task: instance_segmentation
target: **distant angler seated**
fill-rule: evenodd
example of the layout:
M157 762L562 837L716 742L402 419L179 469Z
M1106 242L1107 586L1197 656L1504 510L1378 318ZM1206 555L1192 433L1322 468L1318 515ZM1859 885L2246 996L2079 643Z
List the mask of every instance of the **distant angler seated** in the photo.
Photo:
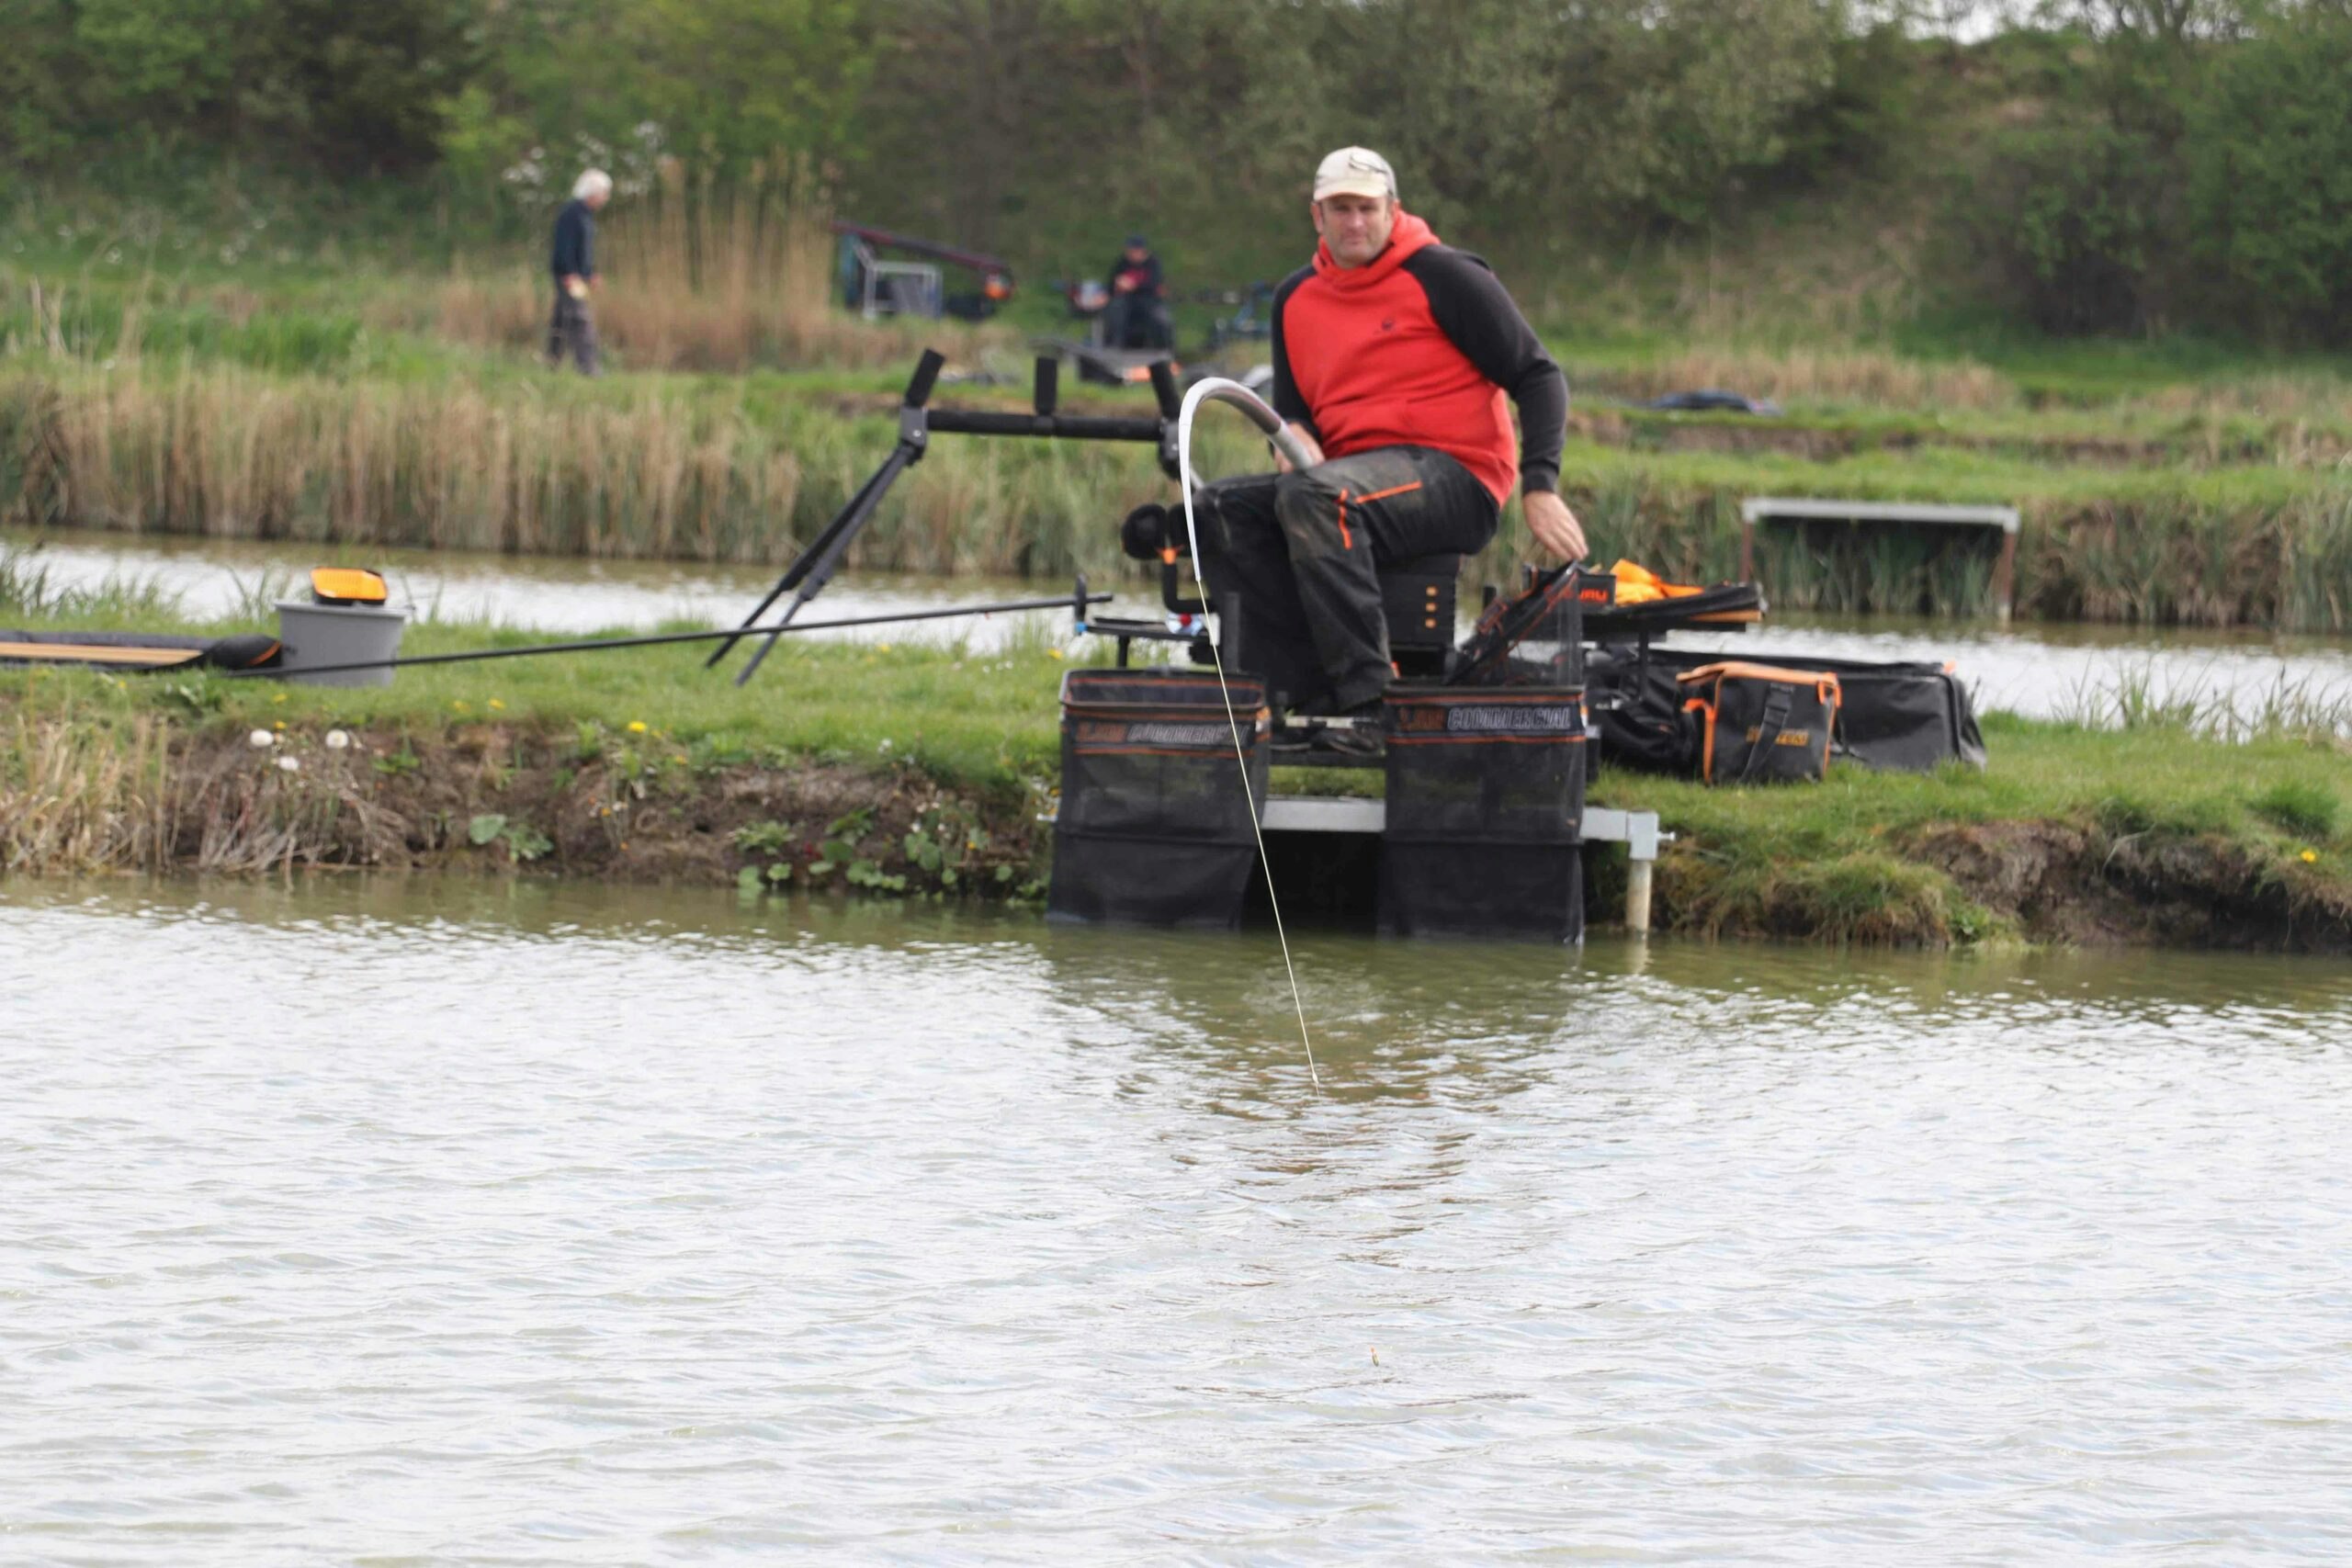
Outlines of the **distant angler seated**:
M569 352L582 375L594 377L600 372L600 357L590 299L596 277L594 255L595 215L609 199L614 184L605 171L591 168L576 180L571 201L558 213L549 259L556 290L547 355L551 368L560 368Z
M1109 273L1111 296L1104 316L1104 346L1120 349L1166 349L1172 346L1172 325L1164 299L1164 267L1143 234L1131 234Z
M1476 553L1492 539L1503 502L1521 485L1528 525L1541 547L1567 560L1586 554L1582 527L1556 491L1568 397L1565 378L1491 269L1479 257L1442 245L1425 221L1400 208L1393 169L1377 152L1355 146L1330 153L1317 171L1309 209L1320 240L1313 261L1278 287L1272 307L1272 405L1316 461L1306 469L1220 480L1199 494L1203 565L1212 592L1240 592L1265 611L1250 618L1300 639L1298 665L1319 669L1327 687L1301 708L1357 717L1374 714L1392 673L1378 568L1419 557ZM1331 731L1332 745L1344 750L1360 731ZM1506 399L1517 405L1522 434L1514 436Z

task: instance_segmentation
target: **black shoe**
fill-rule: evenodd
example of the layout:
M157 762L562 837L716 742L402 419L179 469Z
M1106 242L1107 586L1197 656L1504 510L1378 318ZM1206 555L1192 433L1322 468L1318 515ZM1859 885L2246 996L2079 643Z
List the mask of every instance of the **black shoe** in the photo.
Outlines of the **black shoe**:
M1306 761L1352 761L1381 756L1381 701L1377 699L1333 712L1328 703L1315 703L1292 713L1272 740L1277 760L1302 760Z
M1334 715L1339 723L1317 726L1309 736L1309 749L1333 757L1371 759L1381 756L1385 748L1382 727L1383 704L1378 698Z

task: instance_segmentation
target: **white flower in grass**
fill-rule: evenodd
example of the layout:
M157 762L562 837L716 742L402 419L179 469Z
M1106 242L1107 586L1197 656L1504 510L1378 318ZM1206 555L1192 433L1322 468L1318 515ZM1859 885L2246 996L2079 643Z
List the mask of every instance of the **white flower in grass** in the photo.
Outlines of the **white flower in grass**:
M276 737L273 732L267 729L256 728L249 734L249 744L255 749L268 749L276 744Z
M332 729L324 736L324 743L328 750L339 751L346 749L350 744L350 738L347 733L340 729Z
M293 756L279 756L276 761L276 764L279 770L289 773L299 772L301 764L299 759Z

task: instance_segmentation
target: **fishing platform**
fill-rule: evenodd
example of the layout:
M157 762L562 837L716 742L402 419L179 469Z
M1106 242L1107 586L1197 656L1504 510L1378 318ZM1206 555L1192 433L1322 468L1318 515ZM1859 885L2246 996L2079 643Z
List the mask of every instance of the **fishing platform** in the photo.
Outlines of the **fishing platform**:
M1475 633L1458 643L1457 593L1464 558L1449 554L1386 563L1378 573L1396 679L1383 700L1375 744L1326 745L1354 720L1297 717L1291 696L1314 690L1321 676L1248 596L1187 577L1188 536L1179 505L1136 507L1120 525L1126 555L1159 566L1160 614L1147 619L1101 615L1082 576L1071 595L1076 631L1114 643L1114 665L1069 671L1062 686L1061 765L1048 918L1072 921L1233 928L1270 906L1396 934L1582 940L1586 920L1584 854L1590 844L1624 844L1630 857L1626 924L1647 928L1651 869L1664 835L1654 814L1589 808L1584 799L1596 734L1583 675L1589 619L1647 651L1650 637L1678 626L1742 626L1762 614L1752 586L1732 585L1670 601L1620 606L1613 577L1566 566L1535 576L1508 600L1490 589ZM1182 400L1168 364L1150 367L1157 412L1146 418L1062 412L1057 360L1039 358L1028 413L930 408L944 360L926 351L899 407L899 442L876 472L792 563L737 633L756 645L737 681L750 680L779 633L824 586L895 480L924 456L935 433L1148 443L1167 477L1184 486L1190 416L1205 397L1238 409L1281 450L1290 439L1272 408L1235 382L1199 382ZM1137 648L1157 646L1183 661L1136 665ZM709 658L714 666L739 640L731 636ZM789 592L779 619L762 620Z
M1587 613L1639 644L1677 625L1738 626L1755 618L1751 590L1626 617L1615 612L1613 580L1570 567L1538 575L1510 600L1491 591L1470 638L1454 643L1456 560L1405 562L1383 576L1390 643L1398 669L1375 721L1295 717L1262 670L1281 663L1251 652L1251 608L1239 595L1222 595L1216 626L1182 593L1171 547L1162 550L1162 622L1095 616L1079 628L1118 643L1113 668L1072 671L1064 678L1061 785L1048 915L1060 919L1224 927L1243 923L1278 897L1284 911L1403 936L1510 937L1577 942L1586 928L1585 855L1593 845L1625 846L1625 928L1647 931L1654 865L1665 834L1655 813L1589 807L1584 797L1597 737L1584 676ZM1179 643L1190 664L1134 667L1136 644ZM1317 746L1337 727L1373 728L1380 744L1326 750Z

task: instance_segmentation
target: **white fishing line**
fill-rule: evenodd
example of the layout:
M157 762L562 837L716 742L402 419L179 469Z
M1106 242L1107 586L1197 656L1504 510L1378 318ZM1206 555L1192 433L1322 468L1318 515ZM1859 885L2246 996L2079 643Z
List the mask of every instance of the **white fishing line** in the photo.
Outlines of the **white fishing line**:
M1282 446L1288 441L1279 418L1261 399L1238 383L1222 378L1211 378L1195 384L1185 395L1177 420L1178 476L1194 573L1204 605L1214 610L1214 600L1205 573L1195 522L1190 446L1192 425L1199 405L1211 398L1238 407ZM1319 1093L1320 1081L1300 991L1259 819L1261 812L1249 777L1247 759L1216 636L1208 640L1250 810L1253 832L1287 975L1312 1085ZM1303 455L1292 442L1287 455L1295 463Z

